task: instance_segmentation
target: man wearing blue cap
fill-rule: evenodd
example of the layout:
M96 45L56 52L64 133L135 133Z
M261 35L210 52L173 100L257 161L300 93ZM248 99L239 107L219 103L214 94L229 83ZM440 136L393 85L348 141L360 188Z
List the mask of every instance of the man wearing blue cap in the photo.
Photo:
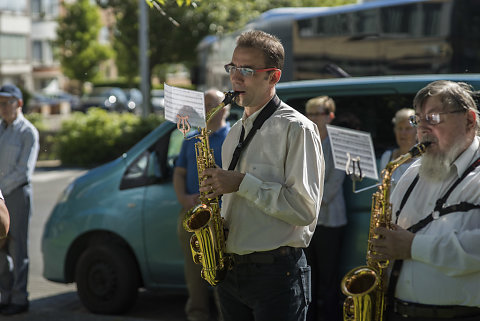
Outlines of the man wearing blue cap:
M0 242L0 314L5 315L14 315L28 310L28 302L27 281L29 265L28 249L28 230L29 220L32 210L32 196L31 179L35 166L39 149L39 135L37 130L29 121L25 119L22 112L23 96L19 88L13 85L8 84L0 87L0 188L4 194L5 202L10 214L10 230L6 239Z

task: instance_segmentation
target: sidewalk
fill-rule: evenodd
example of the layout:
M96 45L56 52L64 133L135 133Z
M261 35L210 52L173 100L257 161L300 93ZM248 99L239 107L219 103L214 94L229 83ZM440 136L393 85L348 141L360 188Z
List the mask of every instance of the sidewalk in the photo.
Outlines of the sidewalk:
M49 168L54 168L61 167L61 161L59 160L38 160L36 164L36 169Z

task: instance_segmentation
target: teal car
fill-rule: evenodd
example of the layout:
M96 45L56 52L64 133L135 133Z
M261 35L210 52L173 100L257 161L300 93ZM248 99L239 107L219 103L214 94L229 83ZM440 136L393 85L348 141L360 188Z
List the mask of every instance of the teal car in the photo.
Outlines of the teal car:
M133 306L139 289L160 290L185 289L183 270L183 255L176 235L177 219L180 208L173 188L172 177L174 161L179 152L183 137L172 122L164 122L119 158L88 172L71 183L61 195L46 224L42 239L42 248L45 278L54 282L67 283L76 282L79 296L86 308L94 313L115 314L124 312ZM329 95L337 102L337 119L352 115L357 121L356 128L371 133L378 159L385 149L395 146L391 120L396 110L410 106L416 92L431 81L442 79L467 82L480 90L480 75L468 74L438 75L348 78L290 82L277 84L278 95L287 103L303 112L306 100L321 95ZM351 179L346 178L344 188L347 203L348 223L340 274L344 274L353 267L365 264L366 249L370 216L371 197L377 182L367 178L356 185L356 190L373 187L360 193L353 192Z

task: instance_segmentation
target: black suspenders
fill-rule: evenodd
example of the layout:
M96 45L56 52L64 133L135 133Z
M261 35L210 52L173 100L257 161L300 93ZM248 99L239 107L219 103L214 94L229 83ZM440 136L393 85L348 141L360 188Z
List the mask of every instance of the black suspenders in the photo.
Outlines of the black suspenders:
M439 217L455 212L466 212L472 209L480 208L480 204L474 204L466 202L461 202L457 204L448 206L444 206L446 201L452 192L465 177L478 166L480 165L480 158L479 158L470 165L460 177L456 180L443 197L437 200L433 212L423 219L408 228L407 230L413 233L415 233ZM397 282L403 262L403 260L396 260L393 265L388 288L387 295L389 302L392 302ZM419 176L418 173L407 190L401 202L398 210L396 213L396 222L398 222L398 218L405 204L418 181Z

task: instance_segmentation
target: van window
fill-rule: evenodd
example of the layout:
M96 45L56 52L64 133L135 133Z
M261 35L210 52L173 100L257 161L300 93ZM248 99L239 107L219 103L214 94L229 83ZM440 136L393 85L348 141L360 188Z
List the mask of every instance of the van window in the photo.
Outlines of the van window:
M151 146L140 155L133 163L129 165L123 177L120 185L120 189L126 189L162 183L171 179L173 171L174 162L180 151L183 139L183 134L175 128L172 128L172 130L161 137Z
M384 94L379 95L367 95L363 96L359 95L352 96L334 95L329 95L336 102L336 118L332 123L343 127L347 127L371 133L376 155L378 158L387 149L396 146L393 130L392 118L394 117L396 111L402 108L411 108L414 95ZM287 104L305 114L305 105L307 100L317 96L310 96L309 97L289 99L284 100Z

